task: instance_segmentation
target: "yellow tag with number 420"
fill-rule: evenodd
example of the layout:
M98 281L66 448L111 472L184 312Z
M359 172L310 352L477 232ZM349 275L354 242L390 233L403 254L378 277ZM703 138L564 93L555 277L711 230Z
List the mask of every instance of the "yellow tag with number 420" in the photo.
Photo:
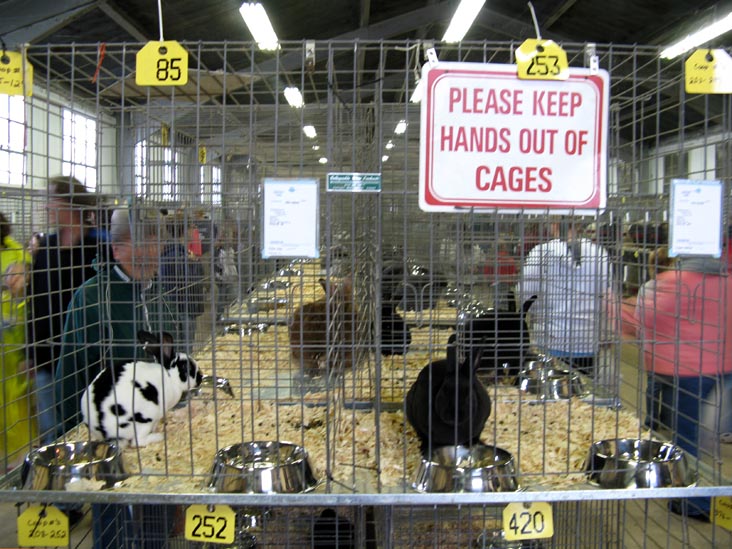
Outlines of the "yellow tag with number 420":
M569 70L566 52L552 40L526 39L516 51L516 60L518 68L518 79L551 80L566 80L569 75Z
M137 85L154 86L181 86L187 84L188 78L188 52L176 41L149 41L136 55L136 72L135 81Z
M233 544L235 536L235 523L236 517L234 511L227 505L217 505L213 506L201 505L191 505L186 509L185 524L185 539L192 541L227 544Z
M544 502L534 502L530 503L512 503L506 506L503 511L503 528L506 541L525 540L543 538L549 538L553 536L553 518L551 504Z
M32 505L17 517L18 543L19 547L65 547L69 545L69 526L68 517L59 509L51 505Z

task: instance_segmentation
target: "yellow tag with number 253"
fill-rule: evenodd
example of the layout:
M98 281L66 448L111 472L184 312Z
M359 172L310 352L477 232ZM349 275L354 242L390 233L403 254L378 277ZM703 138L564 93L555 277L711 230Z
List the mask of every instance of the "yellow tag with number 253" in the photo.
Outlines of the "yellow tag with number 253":
M553 518L551 504L544 502L531 502L530 504L524 503L512 503L506 506L503 511L503 527L505 539L509 541L548 538L553 537Z
M188 52L176 41L149 41L136 55L136 72L135 81L137 85L152 86L181 86L187 84L188 78Z
M191 505L186 509L185 522L185 539L192 541L226 544L233 544L235 536L235 514L231 507L224 505L209 506L205 505Z
M557 44L551 40L527 39L520 45L515 54L519 79L554 80L567 80L569 73L568 62L566 52Z

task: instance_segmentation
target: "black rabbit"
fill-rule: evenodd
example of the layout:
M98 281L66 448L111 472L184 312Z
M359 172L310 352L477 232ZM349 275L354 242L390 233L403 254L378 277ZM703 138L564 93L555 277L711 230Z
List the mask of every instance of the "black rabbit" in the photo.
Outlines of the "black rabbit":
M406 416L421 440L421 453L427 458L431 449L448 445L471 445L480 442L479 438L491 411L491 401L486 389L476 376L476 371L482 352L479 348L472 363L467 359L459 363L454 333L448 342L446 359L438 360L430 363L422 369L406 396Z
M315 549L352 549L356 547L354 526L349 520L337 514L335 510L331 508L326 508L314 522L313 527L312 547Z
M476 317L465 322L462 337L467 355L470 360L474 359L478 350L482 353L479 369L494 372L497 381L500 376L516 379L525 360L530 358L530 347L529 330L526 321L526 314L535 301L537 296L533 296L523 304L520 311L516 310L514 295L510 291L506 301L512 306L509 310L488 310Z
M383 303L381 309L381 354L385 356L394 355L403 355L407 353L412 340L411 333L402 316L397 313L393 304L389 303Z

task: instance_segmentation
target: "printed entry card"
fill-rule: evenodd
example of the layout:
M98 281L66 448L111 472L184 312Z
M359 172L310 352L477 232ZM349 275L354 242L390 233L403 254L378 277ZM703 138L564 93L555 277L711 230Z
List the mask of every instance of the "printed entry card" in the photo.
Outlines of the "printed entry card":
M669 255L673 257L680 256L709 256L720 258L722 251L721 229L722 217L722 182L717 180L698 180L672 179L671 184L670 238Z
M266 178L263 183L262 246L262 257L266 259L274 257L319 258L319 183L317 179L282 179Z

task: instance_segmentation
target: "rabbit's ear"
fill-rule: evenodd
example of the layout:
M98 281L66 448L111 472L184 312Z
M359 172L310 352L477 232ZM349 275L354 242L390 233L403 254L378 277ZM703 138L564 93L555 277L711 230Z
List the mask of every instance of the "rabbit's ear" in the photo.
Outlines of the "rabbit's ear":
M160 337L141 329L138 333L138 340L142 343L144 350L156 358L160 364L165 365L170 364L174 353L173 344L173 336L167 332L163 332Z

